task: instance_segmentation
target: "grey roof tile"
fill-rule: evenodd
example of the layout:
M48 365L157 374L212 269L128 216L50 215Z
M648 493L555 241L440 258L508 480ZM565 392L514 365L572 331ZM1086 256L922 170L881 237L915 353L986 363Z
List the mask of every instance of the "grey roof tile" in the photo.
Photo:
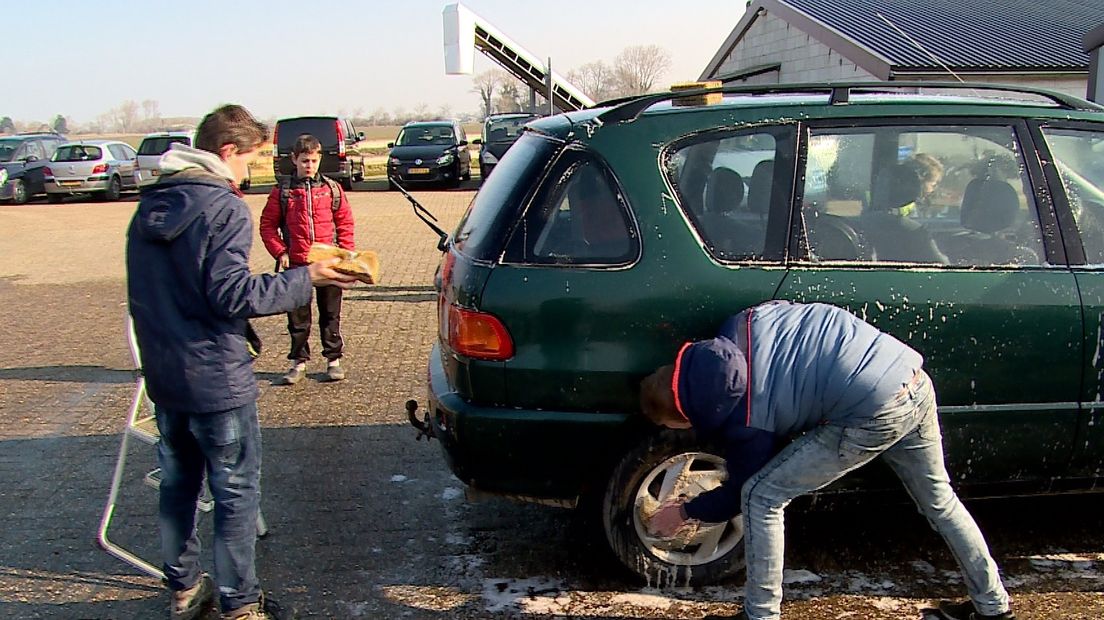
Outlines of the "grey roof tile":
M941 66L924 49L952 68L978 70L1062 70L1087 70L1090 58L1082 49L1081 42L1085 33L1104 23L1104 0L780 0L791 7L834 29L863 46L887 58L895 69L923 69ZM921 50L879 17L879 13L920 44Z

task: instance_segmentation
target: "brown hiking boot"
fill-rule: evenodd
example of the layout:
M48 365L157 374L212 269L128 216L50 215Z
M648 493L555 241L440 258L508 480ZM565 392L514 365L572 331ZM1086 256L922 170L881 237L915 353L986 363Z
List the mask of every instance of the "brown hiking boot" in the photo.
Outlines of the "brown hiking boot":
M1016 620L1016 616L1010 611L994 615L983 615L977 611L972 601L969 600L956 603L948 601L941 601L938 606L939 611L943 617L949 620Z
M213 604L215 591L213 583L209 575L204 573L196 584L190 588L171 592L170 615L171 620L192 620L198 617L202 612Z
M306 369L306 364L301 362L293 365L283 376L283 385L294 385L300 382L305 375Z

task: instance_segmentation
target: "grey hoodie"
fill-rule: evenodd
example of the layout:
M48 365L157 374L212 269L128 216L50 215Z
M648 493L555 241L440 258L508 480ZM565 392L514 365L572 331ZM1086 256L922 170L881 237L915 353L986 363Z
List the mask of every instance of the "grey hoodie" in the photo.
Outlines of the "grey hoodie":
M257 398L257 387L245 338L247 318L289 311L310 302L311 282L306 268L293 269L277 274L251 275L248 258L253 236L251 212L232 187L233 173L216 155L177 144L161 158L164 173L159 182L143 191L136 214L129 225L127 245L128 301L133 316L150 397L158 407L189 413L218 412L242 406Z

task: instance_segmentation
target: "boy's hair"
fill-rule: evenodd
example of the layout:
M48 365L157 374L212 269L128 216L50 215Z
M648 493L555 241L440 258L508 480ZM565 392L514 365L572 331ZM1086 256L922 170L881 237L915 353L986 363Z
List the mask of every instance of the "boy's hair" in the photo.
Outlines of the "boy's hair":
M310 134L302 134L297 138L292 150L292 154L293 158L297 158L300 154L305 153L312 154L321 151L321 145L318 139L314 136Z
M228 104L222 106L205 116L197 128L194 146L198 149L218 154L223 146L229 144L236 146L239 152L246 152L257 148L269 138L269 132L267 126L259 121L244 107L234 104Z
M660 368L644 379L641 385L641 393L640 398L641 410L645 417L657 425L664 426L666 422L678 422L686 420L677 410L672 389L672 384L674 369L674 365L668 365Z

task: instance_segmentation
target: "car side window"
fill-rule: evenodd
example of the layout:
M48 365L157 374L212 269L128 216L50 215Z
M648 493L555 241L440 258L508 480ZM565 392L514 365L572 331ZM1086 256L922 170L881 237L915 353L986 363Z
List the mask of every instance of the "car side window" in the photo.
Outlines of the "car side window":
M1044 127L1042 131L1062 182L1079 231L1087 264L1104 264L1104 131L1050 128Z
M47 159L51 158L56 151L61 142L56 140L46 140L42 142L45 153L45 158Z
M803 259L813 262L850 261L983 267L1042 265L1045 258L1037 211L1019 144L1012 127L970 126L901 126L811 129L807 143L801 211Z
M567 265L624 265L633 261L639 253L638 233L622 195L605 167L595 160L579 152L567 152L555 165L515 229L504 255L504 261L517 263Z
M107 148L111 154L112 158L116 160L123 160L127 159L125 152L120 145L110 144Z
M769 132L754 131L715 137L674 149L667 162L668 174L679 196L680 205L710 252L718 258L731 260L764 258L770 208L775 175L776 138Z

